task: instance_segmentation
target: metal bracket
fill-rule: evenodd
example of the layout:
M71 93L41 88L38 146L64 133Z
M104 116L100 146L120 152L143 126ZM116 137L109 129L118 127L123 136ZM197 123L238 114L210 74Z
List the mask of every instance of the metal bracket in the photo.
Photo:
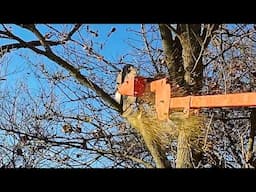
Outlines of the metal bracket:
M151 82L150 86L150 90L153 92L155 92L155 104L158 117L159 120L167 120L169 116L169 112L170 100L171 91L170 84L168 84L166 83L167 79L166 78L162 78L164 79L161 79Z

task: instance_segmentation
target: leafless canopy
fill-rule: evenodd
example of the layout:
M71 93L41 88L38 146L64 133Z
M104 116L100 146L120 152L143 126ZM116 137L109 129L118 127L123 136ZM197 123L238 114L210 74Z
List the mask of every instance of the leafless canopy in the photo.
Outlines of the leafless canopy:
M102 31L103 25L69 24L60 25L46 24L24 24L18 25L2 24L0 30L0 167L65 167L72 168L79 167L83 168L98 167L140 167L153 168L155 164L141 137L121 116L122 108L114 99L116 75L125 64L131 64L137 67L142 75L148 77L154 77L158 74L164 74L174 79L189 90L189 94L220 94L251 91L255 91L256 64L255 51L256 32L254 25L238 24L227 25L199 24L195 25L189 24L129 25L106 25ZM204 147L203 153L195 167L251 167L255 166L253 149L255 126L255 113L250 109L240 108L238 109L204 109L200 111L207 117L205 135L203 135ZM117 51L111 42L117 39L119 30L123 30L123 34L128 35L125 40L126 52L115 55ZM177 141L170 142L166 156L174 168L177 151ZM199 54L190 54L190 59L185 53L186 47L182 46L186 41L191 41L190 45ZM183 63L193 63L188 65Z

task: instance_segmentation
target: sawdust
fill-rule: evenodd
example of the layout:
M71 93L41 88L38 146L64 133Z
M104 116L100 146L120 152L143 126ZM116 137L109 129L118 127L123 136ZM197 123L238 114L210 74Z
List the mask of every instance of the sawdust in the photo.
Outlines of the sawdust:
M182 129L189 139L189 144L194 148L198 150L201 148L203 139L202 140L204 124L204 117L201 115L191 113L188 117L182 110L172 110L167 121L160 121L157 117L155 106L154 97L154 93L147 91L150 87L146 87L146 90L143 96L138 98L137 103L132 103L123 114L123 115L131 125L133 127L142 135L144 140L151 140L156 143L164 149L173 141L177 139L179 132ZM186 94L179 86L172 84L172 89L175 89L175 96L180 96ZM130 100L134 100L131 97Z

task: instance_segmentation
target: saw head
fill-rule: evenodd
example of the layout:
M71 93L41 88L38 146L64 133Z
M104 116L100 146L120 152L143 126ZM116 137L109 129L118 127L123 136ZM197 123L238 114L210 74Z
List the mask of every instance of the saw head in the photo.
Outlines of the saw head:
M123 113L126 112L131 111L133 104L137 103L136 102L136 96L135 96L132 94L122 94L124 93L120 92L120 88L122 86L123 88L123 84L133 77L135 77L137 74L137 68L136 68L132 65L128 64L123 67L123 70L120 71L117 76L116 83L116 88L115 99L122 107ZM132 88L130 87L128 88L126 88L126 90L130 90Z
M123 111L131 110L133 104L135 104L137 100L136 101L137 97L142 97L147 91L156 93L155 94L155 105L157 113L159 119L162 120L168 119L169 111L169 104L171 91L170 88L170 84L167 83L167 79L166 78L162 78L154 81L150 78L146 78L141 76L137 76L137 69L131 65L126 65L122 71L118 74L117 81L117 89L116 96L117 102L118 102L122 105ZM146 87L150 88L146 90Z

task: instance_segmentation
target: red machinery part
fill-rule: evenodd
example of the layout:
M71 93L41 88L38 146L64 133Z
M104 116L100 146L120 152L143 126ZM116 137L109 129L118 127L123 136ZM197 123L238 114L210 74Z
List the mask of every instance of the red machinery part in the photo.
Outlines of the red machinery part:
M147 79L143 77L139 76L134 77L133 75L129 75L125 80L118 88L118 92L123 95L132 96L138 97L143 95L144 91L145 91Z
M147 82L146 78L140 76L136 76L138 77L135 77L134 82L134 96L137 97L142 96L145 90L146 86L146 82Z

